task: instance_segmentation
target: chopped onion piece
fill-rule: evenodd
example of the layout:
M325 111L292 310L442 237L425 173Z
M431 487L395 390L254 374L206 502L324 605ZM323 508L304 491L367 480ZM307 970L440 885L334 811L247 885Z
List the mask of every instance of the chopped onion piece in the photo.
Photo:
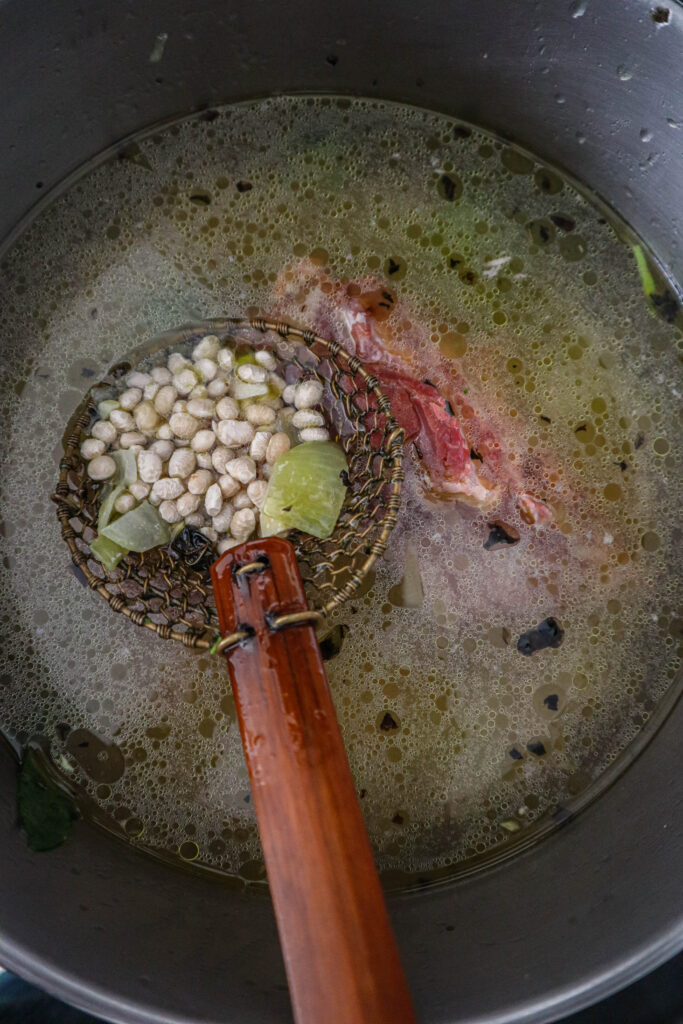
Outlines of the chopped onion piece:
M330 441L312 441L297 445L279 457L274 464L260 517L261 535L266 536L294 529L325 539L332 533L339 517L346 491L342 476L347 472L347 462L343 449Z
M138 479L137 464L136 456L135 452L128 449L123 449L115 451L108 452L117 464L117 471L112 482L116 484L122 483L126 485L133 483Z
M100 532L110 523L116 500L122 492L126 490L126 483L120 483L114 486L109 485L102 493L102 498L99 510L97 525L98 532Z
M142 552L169 542L171 538L171 528L161 517L158 511L145 499L141 504L112 522L101 531L102 535L118 544L126 550Z
M127 553L126 549L120 546L113 541L102 535L98 535L90 544L90 551L105 567L110 570L116 567L119 562Z
M231 383L231 393L234 398L239 401L265 395L270 391L267 382L259 383L253 383L245 382L235 377Z

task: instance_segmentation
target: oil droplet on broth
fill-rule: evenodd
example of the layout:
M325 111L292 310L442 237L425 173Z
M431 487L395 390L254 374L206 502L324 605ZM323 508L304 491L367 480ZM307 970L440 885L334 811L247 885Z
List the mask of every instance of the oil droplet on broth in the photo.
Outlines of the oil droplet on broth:
M491 400L514 462L547 466L538 484L558 495L555 525L538 532L520 520L504 524L516 543L485 546L493 528L486 515L456 503L426 500L410 456L401 514L385 559L360 593L336 612L327 628L327 669L369 833L383 871L398 884L445 874L530 832L555 806L582 793L632 740L665 693L678 668L676 598L682 548L674 528L680 490L674 327L650 317L632 256L605 219L555 171L498 140L439 115L374 100L287 97L227 108L210 122L194 117L142 136L67 189L30 225L0 266L5 301L0 311L7 382L0 417L8 444L1 455L4 648L23 652L0 676L0 725L9 736L49 735L54 759L130 842L261 885L264 873L235 715L223 664L138 630L75 581L51 505L60 433L94 374L157 332L198 317L267 311L274 282L284 266L306 255L336 278L378 273L424 330L425 340ZM549 617L556 617L565 633L562 646L520 656L518 638ZM571 14L581 18L587 4L574 3Z

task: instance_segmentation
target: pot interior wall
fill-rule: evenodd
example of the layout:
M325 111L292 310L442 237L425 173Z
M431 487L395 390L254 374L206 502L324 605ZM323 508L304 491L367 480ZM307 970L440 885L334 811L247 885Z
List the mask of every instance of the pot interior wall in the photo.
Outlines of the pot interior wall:
M183 3L55 3L39 13L17 0L6 0L0 11L0 126L4 144L0 170L0 238L9 237L50 189L97 153L138 129L179 113L235 99L291 91L331 91L383 96L445 111L495 130L572 173L606 199L646 240L675 278L683 279L680 75L683 11L677 3L665 4L655 20L652 5L634 0L580 0L552 5L466 0L455 6L430 0L418 9L407 3L298 4L297 10L273 3L207 3L192 12ZM446 888L393 900L394 921L422 1021L545 1020L587 1002L653 966L681 944L681 921L676 911L682 835L671 825L683 797L683 781L670 771L682 720L679 707L636 763L601 800L563 831L513 862ZM82 824L73 843L45 857L30 855L15 827L13 766L7 757L0 768L0 961L74 1002L121 1021L278 1021L288 1019L288 999L269 903L158 867Z

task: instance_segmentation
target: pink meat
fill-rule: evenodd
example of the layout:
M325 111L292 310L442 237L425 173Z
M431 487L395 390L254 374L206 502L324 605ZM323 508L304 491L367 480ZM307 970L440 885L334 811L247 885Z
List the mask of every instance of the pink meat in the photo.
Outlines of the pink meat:
M472 405L467 384L443 358L426 357L421 335L407 311L379 279L371 277L351 282L333 280L310 260L303 260L282 272L274 287L276 314L310 325L322 335L333 338L357 355L378 379L391 404L392 411L429 479L430 490L488 509L511 497L525 522L539 526L552 522L553 514L547 503L529 490L524 472L509 461L491 420L477 414ZM402 323L400 337L393 324ZM434 372L435 382L424 376Z

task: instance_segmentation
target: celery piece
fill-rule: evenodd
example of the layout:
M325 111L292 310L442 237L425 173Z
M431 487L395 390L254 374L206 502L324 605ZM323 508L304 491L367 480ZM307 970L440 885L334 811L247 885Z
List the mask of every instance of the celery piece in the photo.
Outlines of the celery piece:
M655 282L651 272L648 266L646 258L642 248L639 244L632 247L644 293L649 299L657 290Z

